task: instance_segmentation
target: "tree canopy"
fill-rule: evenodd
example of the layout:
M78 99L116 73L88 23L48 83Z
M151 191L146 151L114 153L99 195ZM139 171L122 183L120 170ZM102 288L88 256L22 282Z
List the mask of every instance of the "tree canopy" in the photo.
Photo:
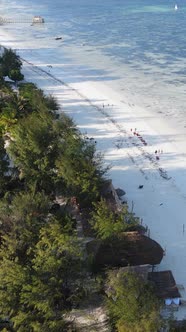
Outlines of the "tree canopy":
M94 209L92 213L91 224L93 228L96 232L98 238L105 240L118 235L122 232L127 231L128 228L132 226L136 225L136 221L131 215L126 208L124 208L120 211L115 211L117 212L112 211L111 209L107 203L106 199L100 198L102 199L94 204Z
M19 56L11 49L9 49L5 48L3 53L1 57L0 58L0 65L3 77L4 76L9 76L10 79L12 75L12 79L19 80L23 79L24 76L21 73L22 62L21 61Z
M81 134L73 120L61 111L57 102L51 95L46 96L34 83L18 83L18 91L13 91L3 77L7 76L17 82L23 78L21 71L22 64L19 56L10 49L5 49L0 58L0 212L0 328L13 332L57 332L66 331L66 324L64 320L64 313L79 304L84 293L85 287L83 283L85 277L89 283L89 276L85 256L82 252L84 245L80 244L77 237L76 222L72 217L72 205L68 211L66 204L60 203L60 194L65 201L73 197L80 207L88 207L89 211L93 209L91 224L95 231L98 238L109 241L113 237L117 239L117 235L126 230L137 222L127 210L114 212L110 209L105 200L101 198L101 189L107 169L103 167L103 157L96 149L96 143L93 139ZM159 304L148 284L133 275L117 273L110 271L107 278L107 304L117 332L143 332L147 331L156 332L155 327L162 325L158 314ZM58 208L58 213L54 213L52 208L56 204Z
M35 183L37 189L42 188L46 190L51 189L52 181L55 176L55 160L58 154L58 147L59 143L52 119L50 115L43 112L37 114L35 112L25 118L21 119L17 125L13 129L11 133L12 139L9 149L10 154L13 159L15 164L21 172L21 176L26 178L28 182Z
M149 283L144 281L143 279L133 272L123 272L121 268L120 270L116 271L112 271L108 272L107 282L106 287L107 297L106 301L110 314L118 332L157 332L162 325L162 321L160 317L160 303L154 293L153 289Z
M43 331L44 326L46 331L61 331L64 326L63 314L66 309L71 307L73 303L78 303L80 293L76 283L77 276L80 271L81 262L80 247L77 251L78 243L76 238L63 233L63 230L59 222L54 222L42 227L39 233L39 239L35 246L33 258L26 264L19 259L15 250L16 245L16 239L13 241L5 237L6 242L1 246L0 253L0 278L1 282L0 289L0 303L4 303L1 309L1 314L9 318L13 324L15 331Z
M91 140L84 139L80 136L69 135L64 142L62 150L56 164L57 165L59 174L64 178L68 186L72 189L73 193L77 196L80 202L85 202L88 204L90 204L98 199L100 191L100 187L103 180L102 177L105 171L102 166L102 160L100 155L96 153L96 149L95 144L91 142Z

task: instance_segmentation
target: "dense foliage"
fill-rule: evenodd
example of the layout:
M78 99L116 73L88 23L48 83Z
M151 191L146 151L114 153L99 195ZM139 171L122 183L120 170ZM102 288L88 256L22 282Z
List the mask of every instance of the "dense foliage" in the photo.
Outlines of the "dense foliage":
M62 194L66 198L76 195L81 203L85 195L87 203L91 204L99 196L99 188L104 172L102 168L102 161L96 150L95 145L80 134L72 120L63 113L57 117L58 104L52 96L46 96L36 85L29 83L20 84L18 92L14 92L2 79L1 94L0 126L1 130L0 145L0 173L1 177L0 226L1 243L0 248L0 314L2 318L1 326L8 330L17 331L65 331L65 326L63 314L73 306L77 306L83 294L82 275L82 257L72 218L63 207L56 213L49 213L57 193ZM0 67L2 75L17 80L21 64L19 57L11 50L5 50L0 59ZM6 150L3 144L6 140Z
M127 231L132 226L133 226L137 225L137 221L135 219L132 215L127 209L128 208L124 208L120 211L112 211L112 210L108 205L106 200L102 198L101 200L95 203L94 204L94 209L92 213L92 217L91 222L93 229L96 231L97 237L103 240L110 239L117 236L118 235L122 232Z
M16 82L23 79L21 72L22 63L18 55L11 50L5 49L0 58L0 330L16 332L56 332L67 331L64 314L73 308L78 306L85 292L83 279L87 277L87 267L85 257L74 226L74 222L67 203L70 198L75 197L76 204L81 207L93 211L91 224L98 237L102 240L109 239L128 229L130 225L135 225L136 221L126 209L119 213L112 212L105 200L101 198L101 188L105 180L104 176L107 170L103 167L102 157L96 150L96 142L81 134L72 120L61 111L57 102L52 96L47 96L33 83L20 83L16 92L4 80L4 76L8 76ZM156 331L160 323L158 312L159 304L148 286L132 275L115 274L110 272L107 279L108 297L107 304L115 327L118 332L143 331ZM65 204L57 204L55 200L59 196L65 198ZM52 208L57 205L57 212Z
M108 273L107 284L107 304L110 314L118 332L157 332L162 324L159 313L160 309L160 304L157 298L154 294L153 290L150 285L141 278L134 273L130 272L123 272L122 269L118 271L111 271Z
M9 76L9 78L14 80L17 81L21 80L25 77L21 74L21 72L22 63L18 55L16 55L16 53L10 49L6 49L5 47L3 54L0 59L1 71L3 76Z

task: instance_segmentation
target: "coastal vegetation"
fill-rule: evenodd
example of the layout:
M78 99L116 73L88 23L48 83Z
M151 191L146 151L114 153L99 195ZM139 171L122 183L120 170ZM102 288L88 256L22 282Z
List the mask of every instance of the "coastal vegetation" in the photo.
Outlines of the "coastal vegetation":
M116 327L118 332L156 332L161 328L162 324L159 313L159 309L160 305L158 300L152 289L151 285L138 276L134 273L128 272L124 272L121 270L117 271L109 271L107 276L106 291L108 297L106 301L108 307L112 318L112 322L115 322Z
M11 49L6 49L5 47L3 54L4 55L0 58L1 72L2 76L8 76L8 77L16 82L17 81L21 81L24 77L21 72L22 63L20 59Z
M103 240L112 239L112 238L117 236L123 232L128 230L138 224L136 219L134 218L132 214L129 213L126 207L124 208L120 211L112 211L110 207L108 205L106 199L101 198L98 202L94 203L94 208L92 212L91 224L96 233L97 237Z
M161 303L155 295L153 287L133 273L125 273L108 268L95 272L93 259L85 251L81 236L78 236L76 216L85 217L91 236L102 242L107 241L113 246L122 233L139 228L137 218L128 210L127 206L120 210L115 210L108 206L107 201L102 192L102 188L107 181L107 169L103 165L103 156L96 151L96 142L79 131L73 120L63 113L53 96L46 96L35 84L23 82L21 70L22 63L18 55L11 50L5 49L0 58L0 222L0 330L16 332L46 332L77 331L65 318L65 314L77 308L95 293L101 298L110 318L110 326L117 332L143 331L150 332L159 331L162 321L160 314ZM19 83L16 92L12 88L11 83L4 81L6 76Z

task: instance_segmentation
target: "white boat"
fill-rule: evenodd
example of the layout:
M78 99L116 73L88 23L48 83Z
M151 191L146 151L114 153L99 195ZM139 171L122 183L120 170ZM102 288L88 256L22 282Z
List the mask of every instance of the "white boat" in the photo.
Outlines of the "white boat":
M39 23L44 23L44 18L40 16L34 16L32 20L32 24Z
M177 4L175 4L175 8L173 9L178 10L178 8Z

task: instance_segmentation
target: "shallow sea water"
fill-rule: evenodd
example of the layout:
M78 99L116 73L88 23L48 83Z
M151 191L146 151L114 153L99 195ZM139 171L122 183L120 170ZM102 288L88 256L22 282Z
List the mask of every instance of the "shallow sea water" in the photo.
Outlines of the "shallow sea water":
M104 0L100 1L90 0L56 0L52 1L48 0L33 1L23 0L1 0L0 5L0 16L13 18L17 20L26 19L31 20L34 15L42 15L45 19L45 26L33 27L28 24L11 24L1 26L1 30L9 33L17 40L15 47L19 49L23 58L29 48L32 52L32 56L45 57L44 51L47 47L51 53L51 64L52 62L52 55L55 49L55 59L66 57L76 62L79 67L79 73L88 79L92 71L91 80L102 80L114 89L129 96L133 102L163 115L169 120L173 119L184 128L186 124L186 112L185 108L186 102L186 0L177 2L178 10L174 9L175 4L169 0L164 1L160 0L155 1L143 0ZM55 36L63 36L63 42L55 41Z

